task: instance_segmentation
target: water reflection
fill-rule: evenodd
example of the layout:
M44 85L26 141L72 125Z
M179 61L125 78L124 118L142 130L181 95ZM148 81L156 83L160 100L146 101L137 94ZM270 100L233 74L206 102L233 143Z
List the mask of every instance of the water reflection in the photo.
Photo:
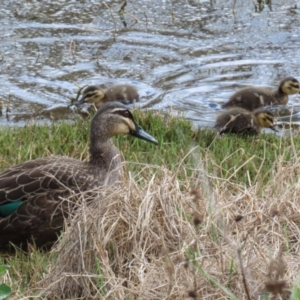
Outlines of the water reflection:
M257 0L257 2L256 2L253 0L252 0L255 10L255 12L261 13L264 10L265 6L266 4L271 12L272 10L272 1L270 0ZM236 3L236 0L235 1Z
M143 0L127 3L122 15L118 14L122 4L117 0L104 1L100 3L91 0L75 1L1 1L0 11L2 40L0 46L0 97L3 102L3 114L0 118L0 125L10 124L23 125L27 119L35 118L40 120L61 118L70 120L77 115L67 109L71 97L75 96L79 86L98 84L130 83L137 87L141 96L139 107L146 108L173 110L182 113L197 125L211 127L221 106L238 88L248 85L259 85L276 87L281 78L288 76L298 77L300 66L300 57L296 54L300 46L299 19L299 0L278 1L271 8L271 2L265 1L256 14L253 2L236 1L233 13L233 1L188 0L184 1L156 0L149 1ZM292 97L285 109L281 108L280 118L290 117L291 110L299 101L298 97ZM292 113L292 124L300 124L300 113ZM49 113L52 109L58 113Z

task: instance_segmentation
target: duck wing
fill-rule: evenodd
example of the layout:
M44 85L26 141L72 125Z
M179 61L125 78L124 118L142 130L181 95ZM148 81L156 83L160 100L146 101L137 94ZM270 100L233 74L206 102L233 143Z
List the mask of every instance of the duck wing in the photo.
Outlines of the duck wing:
M0 174L0 206L8 202L20 201L25 201L32 196L50 192L53 191L65 191L73 189L73 188L77 190L83 184L85 177L81 172L83 171L81 164L83 162L65 157L52 157L48 158L43 158L25 162L25 163L10 168Z

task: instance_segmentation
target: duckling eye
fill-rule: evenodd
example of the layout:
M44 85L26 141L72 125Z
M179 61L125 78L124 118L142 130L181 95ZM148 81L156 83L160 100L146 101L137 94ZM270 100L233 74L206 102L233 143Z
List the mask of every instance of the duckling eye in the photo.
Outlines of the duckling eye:
M130 116L130 112L127 110L124 111L123 110L121 114L123 114L121 115L127 118L131 117Z

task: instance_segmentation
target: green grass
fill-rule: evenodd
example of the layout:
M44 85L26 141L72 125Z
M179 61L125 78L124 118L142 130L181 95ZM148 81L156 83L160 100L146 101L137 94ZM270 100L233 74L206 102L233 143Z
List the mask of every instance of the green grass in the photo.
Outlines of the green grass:
M293 149L298 152L300 148L300 139L280 138L273 134L262 134L256 137L243 138L233 135L224 136L220 138L214 130L203 129L193 130L191 123L182 118L177 118L148 111L145 115L135 112L136 117L142 128L154 136L159 142L159 147L132 137L120 136L115 138L115 143L122 151L127 161L131 162L130 171L137 172L143 167L135 162L157 165L164 165L174 171L179 164L184 163L188 175L192 174L193 169L200 165L199 156L207 171L214 176L229 179L234 182L250 185L256 182L263 184L267 183L272 175L270 171L280 161L281 163L293 159ZM3 170L8 167L22 162L26 160L49 155L65 155L80 159L88 158L89 132L90 119L79 119L73 123L57 123L41 126L35 125L22 128L1 128L0 133L0 142L1 146L0 159L0 169Z
M15 286L12 287L13 291L17 286L21 291L29 286L33 285L43 277L43 273L47 272L47 266L50 259L49 255L45 255L45 251L39 250L32 246L29 253L18 250L13 253L6 255L2 254L0 260L0 265L5 263L10 266L9 271L13 276Z
M11 288L4 283L1 283L0 286L0 300L2 299L6 299L11 293ZM9 266L8 265L4 265L0 264L0 278L4 276L8 270L9 268Z

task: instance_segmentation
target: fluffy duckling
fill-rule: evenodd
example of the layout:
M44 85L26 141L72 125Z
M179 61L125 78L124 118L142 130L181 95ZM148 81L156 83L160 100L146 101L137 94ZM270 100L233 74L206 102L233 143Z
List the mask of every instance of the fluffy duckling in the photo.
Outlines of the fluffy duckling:
M84 89L81 99L77 102L73 104L77 106L86 103L90 103L95 105L97 109L104 103L109 102L117 101L125 104L129 104L134 102L139 101L139 95L137 90L135 86L127 84L115 84L106 88L102 88L98 86L89 86Z
M218 129L220 134L226 133L230 133L250 135L258 134L263 127L272 129L272 130L276 131L274 128L274 117L272 113L265 109L258 109L252 112L246 110L241 108L236 107L227 110L219 114L216 119L215 128Z
M252 86L243 88L239 90L231 96L227 102L223 106L223 108L237 107L241 107L248 110L252 111L260 107L268 105L283 105L287 104L288 100L288 95L299 93L299 81L292 77L288 77L281 80L278 88L274 90L266 87L260 87Z

